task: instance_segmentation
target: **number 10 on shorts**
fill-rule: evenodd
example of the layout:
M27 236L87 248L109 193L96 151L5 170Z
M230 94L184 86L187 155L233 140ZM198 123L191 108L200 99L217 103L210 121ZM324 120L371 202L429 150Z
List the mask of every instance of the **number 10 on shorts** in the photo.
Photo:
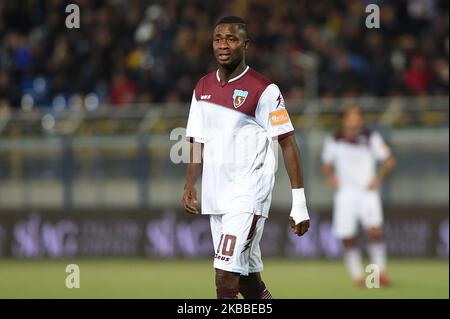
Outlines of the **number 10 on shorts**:
M233 256L235 248L236 242L236 236L228 234L221 234L219 244L216 251L215 258L225 261L229 261L230 257Z

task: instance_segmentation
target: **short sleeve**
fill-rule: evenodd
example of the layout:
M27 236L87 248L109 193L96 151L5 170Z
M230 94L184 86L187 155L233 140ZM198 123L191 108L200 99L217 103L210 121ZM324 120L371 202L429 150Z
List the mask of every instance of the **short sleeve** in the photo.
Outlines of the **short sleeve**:
M370 147L372 152L377 160L382 161L386 160L391 154L391 150L390 149L384 141L382 137L379 133L375 132L373 132L370 137Z
M336 158L336 144L334 139L332 136L328 136L325 140L324 142L324 146L322 152L322 163L325 164L331 165L335 162Z
M289 117L287 110L285 107L284 100L278 87L274 84L269 84L261 95L257 107L255 114L256 120L267 132L269 137L276 139L281 139L294 134L294 129Z
M194 142L204 143L203 124L202 113L200 108L196 100L195 91L194 91L191 103L189 114L186 131L186 139L191 142L196 141Z

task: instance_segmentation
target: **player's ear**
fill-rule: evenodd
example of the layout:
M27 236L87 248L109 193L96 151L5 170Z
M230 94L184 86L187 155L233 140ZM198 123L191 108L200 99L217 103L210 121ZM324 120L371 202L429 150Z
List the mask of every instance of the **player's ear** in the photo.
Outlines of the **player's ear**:
M247 50L249 45L250 41L247 37L244 41L244 49Z

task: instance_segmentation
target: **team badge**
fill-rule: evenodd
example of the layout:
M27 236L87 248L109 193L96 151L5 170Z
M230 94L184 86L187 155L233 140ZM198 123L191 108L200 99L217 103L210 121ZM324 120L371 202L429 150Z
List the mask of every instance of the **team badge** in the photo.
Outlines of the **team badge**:
M248 91L238 90L234 90L233 97L233 104L235 108L238 108L243 105L248 95Z

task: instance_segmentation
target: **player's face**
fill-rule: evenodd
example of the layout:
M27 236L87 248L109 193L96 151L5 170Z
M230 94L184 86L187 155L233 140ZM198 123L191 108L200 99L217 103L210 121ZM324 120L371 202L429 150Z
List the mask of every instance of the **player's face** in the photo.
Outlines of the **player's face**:
M361 112L357 109L352 109L347 112L343 119L343 127L345 132L351 135L356 134L360 131L363 125L363 118Z
M219 65L228 69L233 69L244 59L245 51L248 45L248 41L244 30L240 29L238 24L220 24L214 29L213 40L213 47L214 55Z

